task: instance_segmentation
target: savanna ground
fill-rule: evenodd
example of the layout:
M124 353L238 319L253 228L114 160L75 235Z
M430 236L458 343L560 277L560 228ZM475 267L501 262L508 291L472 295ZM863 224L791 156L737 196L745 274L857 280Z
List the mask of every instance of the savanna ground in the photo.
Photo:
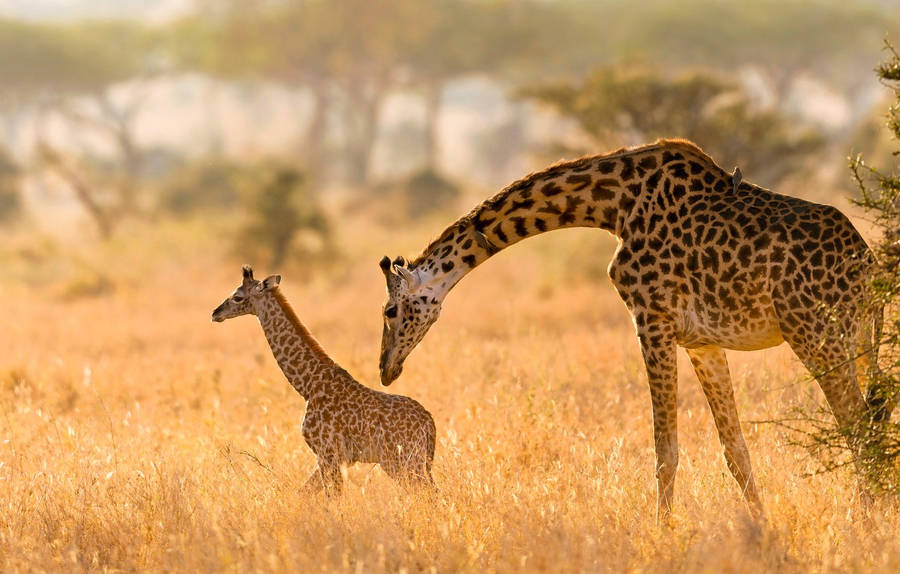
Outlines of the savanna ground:
M370 465L348 468L346 493L338 501L298 493L315 462L298 431L305 405L279 372L255 318L210 324L210 311L239 283L241 259L234 257L228 225L208 222L135 226L109 243L44 240L30 233L9 234L0 245L0 441L0 571L259 571L615 571L784 571L788 572L895 571L900 567L900 513L891 501L880 500L864 509L849 473L811 475L817 465L777 425L754 423L821 405L821 394L786 347L730 355L738 403L768 519L763 525L751 522L721 454L712 419L685 355L679 356L680 461L672 526L657 528L649 392L630 318L604 275L615 242L601 231L581 230L552 233L501 253L460 284L444 305L443 315L389 391L411 395L433 412L439 435L434 472L441 491L434 500L406 492ZM335 359L369 387L376 383L384 280L376 263L382 255L413 255L452 218L444 214L398 232L355 214L338 226L340 263L325 267L293 262L277 270L253 260L259 275L282 272L283 289L303 320Z

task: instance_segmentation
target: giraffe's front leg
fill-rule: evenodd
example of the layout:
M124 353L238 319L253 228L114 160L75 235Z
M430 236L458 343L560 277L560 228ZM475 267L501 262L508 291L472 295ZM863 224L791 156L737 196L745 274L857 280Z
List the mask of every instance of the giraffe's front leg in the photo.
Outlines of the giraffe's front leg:
M656 323L642 324L637 315L635 320L638 325L638 335L647 373L651 396L656 457L657 499L657 522L667 518L671 511L674 495L674 483L678 460L677 429L677 380L676 343L673 326L665 323Z

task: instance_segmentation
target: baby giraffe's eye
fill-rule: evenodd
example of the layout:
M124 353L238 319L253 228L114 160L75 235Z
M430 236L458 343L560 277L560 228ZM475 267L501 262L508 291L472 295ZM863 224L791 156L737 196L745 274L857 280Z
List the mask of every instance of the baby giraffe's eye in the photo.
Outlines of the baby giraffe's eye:
M389 318L395 318L397 315L397 309L396 305L391 305L387 307L386 307L384 311L384 315Z
M244 299L244 297L236 295L233 298L234 302L237 303L241 303Z

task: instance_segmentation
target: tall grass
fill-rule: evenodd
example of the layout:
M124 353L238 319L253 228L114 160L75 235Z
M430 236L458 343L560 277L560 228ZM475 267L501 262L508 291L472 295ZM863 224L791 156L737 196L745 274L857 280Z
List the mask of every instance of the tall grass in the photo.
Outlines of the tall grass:
M304 402L284 381L253 318L212 325L208 315L240 280L239 264L216 235L185 227L135 231L124 243L101 247L71 245L28 265L16 265L15 240L0 249L0 261L8 269L0 283L0 571L300 572L671 571L891 571L900 568L900 513L888 499L861 505L849 474L810 475L816 466L804 452L788 445L779 428L745 422L779 417L795 406L821 404L821 394L813 384L800 382L802 370L787 348L730 355L737 397L768 520L753 524L725 465L709 411L686 357L680 357L679 400L681 464L677 474L675 516L672 528L657 528L649 392L629 316L605 279L597 280L595 270L607 262L614 243L598 231L558 231L503 252L460 284L445 304L443 315L390 390L415 397L434 414L439 436L434 473L441 492L433 499L402 490L378 469L360 465L347 470L345 496L335 501L298 492L315 461L299 434ZM278 269L284 276L282 287L303 320L334 358L366 384L376 386L383 278L376 264L383 253L412 255L438 228L430 225L400 233L373 228L361 220L346 222L340 234L345 261L323 274L297 265ZM82 266L104 275L113 288L72 298L66 287Z

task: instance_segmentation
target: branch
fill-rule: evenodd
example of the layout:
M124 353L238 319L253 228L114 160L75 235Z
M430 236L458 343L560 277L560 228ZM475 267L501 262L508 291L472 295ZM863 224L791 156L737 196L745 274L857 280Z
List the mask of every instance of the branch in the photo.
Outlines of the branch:
M93 195L91 187L64 161L59 153L44 141L39 141L37 147L38 156L48 168L54 171L69 184L76 196L95 221L103 238L108 238L112 231L111 227L110 214Z

